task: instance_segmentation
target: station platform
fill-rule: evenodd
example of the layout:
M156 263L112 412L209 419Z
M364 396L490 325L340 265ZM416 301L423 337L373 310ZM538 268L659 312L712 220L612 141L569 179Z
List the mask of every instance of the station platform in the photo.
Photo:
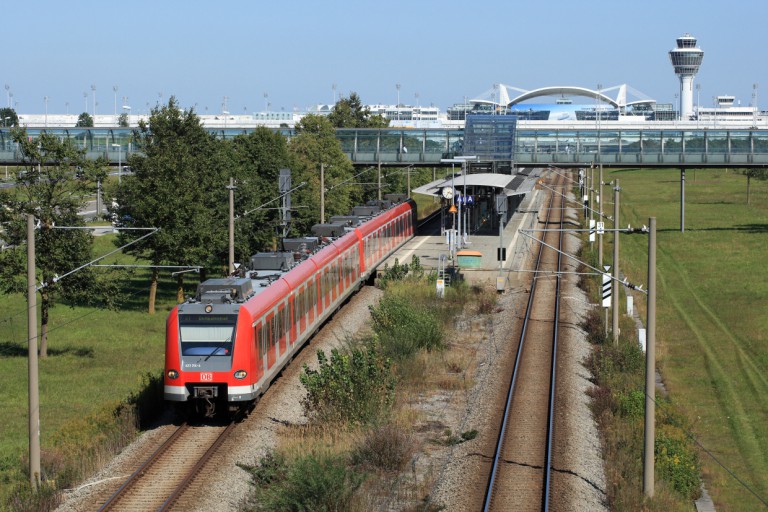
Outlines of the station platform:
M538 219L538 214L544 195L540 190L534 188L531 192L527 193L499 236L498 232L494 235L468 235L466 243L456 247L457 255L461 255L462 251L470 251L479 253L478 257L464 258L456 257L451 262L451 252L446 234L437 234L429 236L416 236L388 258L378 269L380 273L387 266L392 267L397 259L398 264L410 264L414 255L418 257L421 265L428 271L438 269L441 256L447 259L448 266L454 266L461 277L471 284L496 283L498 277L504 278L504 289L514 288L521 277L517 271L523 269L527 257L531 252L532 241L518 231L522 229L533 229ZM497 258L498 250L501 246L506 247L506 259L501 265ZM459 264L462 259L465 265Z

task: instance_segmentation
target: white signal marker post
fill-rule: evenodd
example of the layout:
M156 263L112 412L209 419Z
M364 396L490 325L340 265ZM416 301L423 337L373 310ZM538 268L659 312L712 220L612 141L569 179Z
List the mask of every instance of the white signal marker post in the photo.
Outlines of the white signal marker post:
M611 278L609 272L611 267L607 265L604 266L605 272L602 276L602 306L604 309L605 320L604 324L605 328L605 335L607 338L608 332L608 310L611 306L611 297L612 287Z
M602 281L602 307L607 308L611 307L611 284L612 286L611 279L609 272L611 267L607 265L603 267L605 268L606 273L603 274Z

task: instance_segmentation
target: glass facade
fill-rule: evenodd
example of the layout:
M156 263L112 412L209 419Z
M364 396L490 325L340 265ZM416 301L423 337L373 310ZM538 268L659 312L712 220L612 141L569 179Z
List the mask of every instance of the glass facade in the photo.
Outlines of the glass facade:
M513 154L515 146L515 139L517 116L511 115L467 115L464 132L464 154L477 156L480 161L509 161L514 160Z
M520 164L578 163L637 164L748 164L768 164L768 130L729 129L710 129L690 130L631 127L625 130L588 128L576 129L519 128L515 116L469 115L466 129L338 129L337 134L342 150L354 163L364 165L387 163L439 164L441 159L464 155L477 155L481 161L511 161ZM50 128L46 129L28 129L27 134L33 138L44 132L73 141L78 148L85 149L89 158L105 157L115 164L137 150L131 128ZM8 129L0 128L0 163L12 164L21 161L21 156ZM249 133L250 128L209 129L215 137L227 139ZM275 129L289 139L294 134L292 128Z

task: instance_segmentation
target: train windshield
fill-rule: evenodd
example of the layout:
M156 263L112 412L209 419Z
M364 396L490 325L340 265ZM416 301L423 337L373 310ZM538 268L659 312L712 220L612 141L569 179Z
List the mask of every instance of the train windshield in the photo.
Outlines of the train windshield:
M219 357L223 356L230 357L232 353L237 320L237 315L179 315L179 327L182 355L193 356Z

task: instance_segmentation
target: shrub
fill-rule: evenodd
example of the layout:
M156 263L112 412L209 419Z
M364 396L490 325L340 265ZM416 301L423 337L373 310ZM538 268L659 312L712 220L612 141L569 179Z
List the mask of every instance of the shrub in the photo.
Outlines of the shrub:
M411 437L396 426L391 424L387 424L367 431L362 441L354 451L352 457L353 463L364 466L369 465L381 470L390 471L400 471L410 460L415 447Z
M696 499L700 492L700 467L698 457L685 432L679 428L669 425L661 425L656 434L654 449L656 461L656 468L660 478L669 482L677 492L690 499Z
M630 419L639 419L644 417L645 409L645 395L644 391L634 390L624 393L625 392L618 393L617 399L618 403L619 414L624 417Z
M153 373L147 372L142 377L142 386L139 391L130 395L127 401L127 404L135 407L138 418L139 426L142 430L148 428L151 423L162 414L166 405L163 397L164 385L162 372Z
M330 361L322 350L317 352L319 370L312 370L305 364L299 379L307 390L304 406L308 416L324 421L338 421L364 424L376 419L389 408L394 398L394 379L391 372L391 362L383 356L375 343L370 343L360 348L351 348L347 354L333 348Z
M311 453L289 462L281 455L269 454L261 459L257 467L245 468L251 473L254 484L254 494L249 504L252 510L263 511L305 511L312 510L323 511L348 510L355 492L364 479L364 475L356 473L347 468L342 457L327 454Z
M373 324L373 330L378 335L384 354L398 361L410 357L419 349L434 350L443 349L443 331L434 312L420 304L414 304L406 297L395 295L385 295L376 307L370 307Z
M593 308L588 310L581 326L586 331L587 339L590 343L598 345L605 344L608 340L605 334L605 332L602 308Z
M55 510L61 503L61 496L56 489L44 483L39 489L33 490L28 482L24 484L20 484L12 491L9 499L7 505L11 510L19 512L45 512Z
M379 285L382 289L386 289L391 282L404 280L408 275L415 280L421 279L424 275L424 268L421 266L419 257L413 254L411 264L400 264L398 259L396 258L392 267L386 263L379 279Z

